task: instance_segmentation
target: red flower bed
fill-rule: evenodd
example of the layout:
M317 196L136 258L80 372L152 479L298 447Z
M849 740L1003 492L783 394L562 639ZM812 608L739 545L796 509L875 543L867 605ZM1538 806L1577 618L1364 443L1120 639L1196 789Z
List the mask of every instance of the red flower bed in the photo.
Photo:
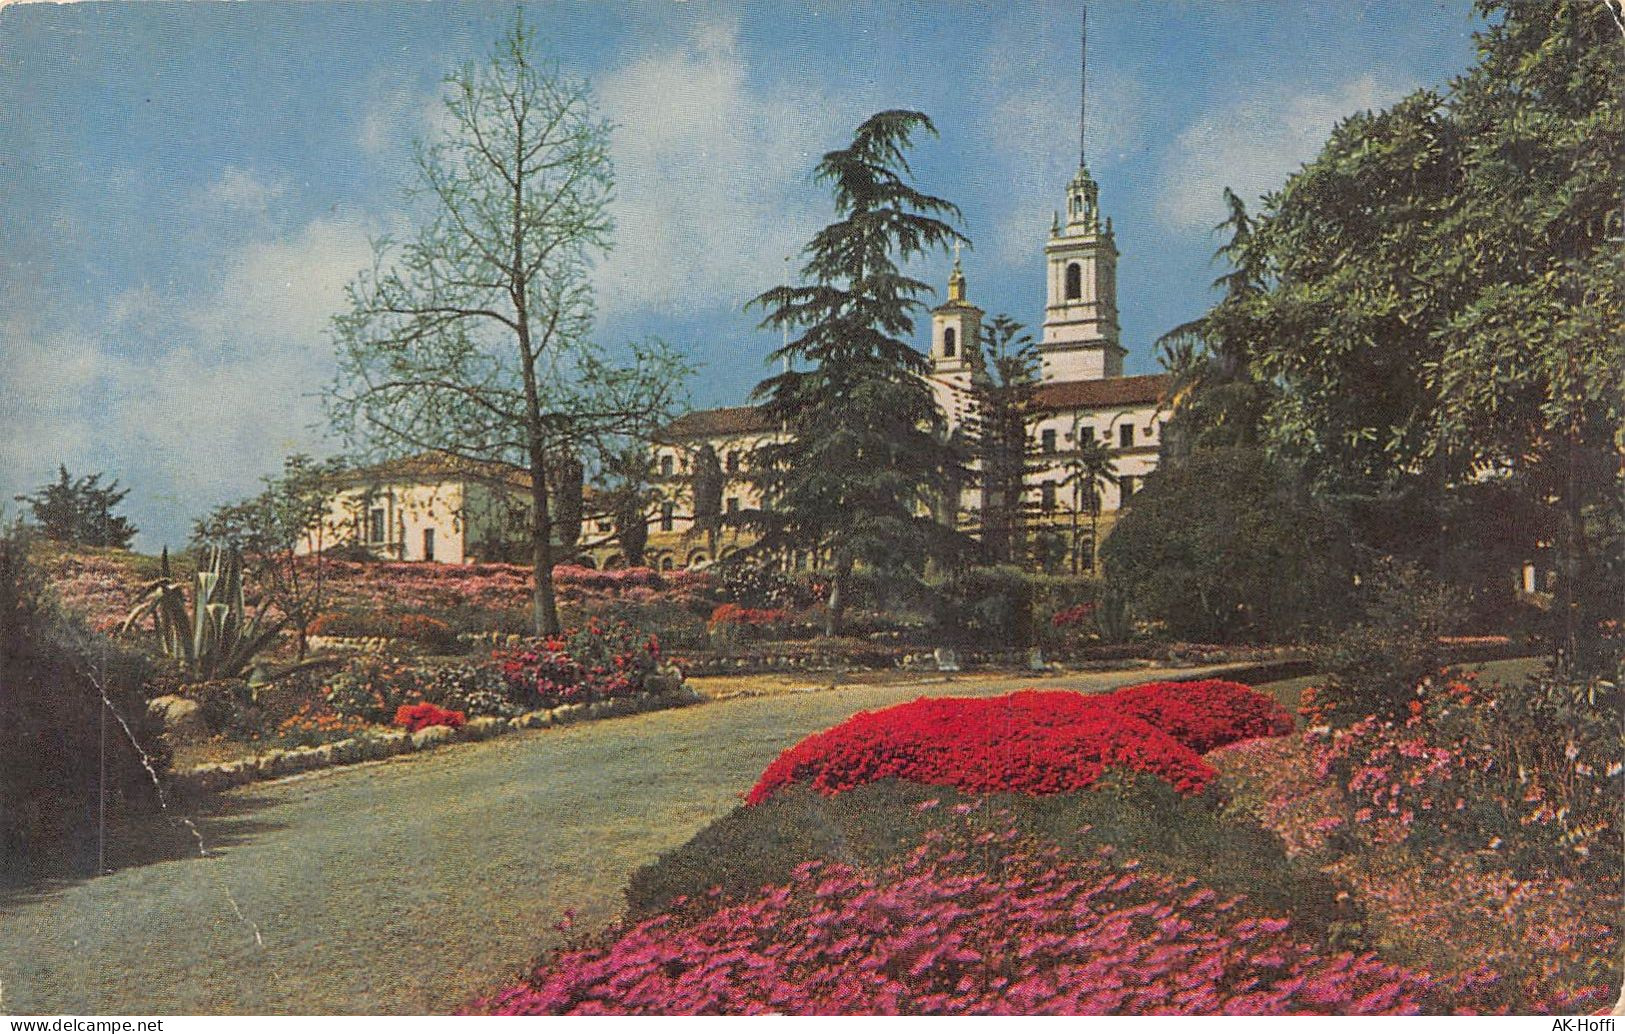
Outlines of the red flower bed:
M1039 795L1086 789L1111 766L1157 775L1184 793L1200 792L1216 773L1198 754L1243 739L1284 734L1292 729L1292 717L1272 700L1237 683L1209 680L1189 683L1150 683L1095 697L1068 691L1027 690L999 698L923 699L877 712L866 712L804 740L781 755L764 772L746 800L756 805L790 782L807 782L826 795L888 777L959 788L968 792L1017 792Z
M825 795L888 777L956 787L969 792L1019 792L1037 795L1081 790L1094 784L1109 766L1157 775L1185 793L1200 792L1216 773L1188 747L1148 723L1115 710L1106 699L1065 691L1027 690L997 698L923 699L876 712L864 712L789 749L770 765L747 797L747 803L759 804L782 786L807 781Z
M708 629L713 631L724 625L746 626L754 629L767 628L788 624L790 619L788 611L784 608L755 608L743 607L733 603L723 603L714 609L708 622Z
M463 727L467 722L464 712L445 709L429 702L399 706L395 715L394 724L414 733L430 726L444 726L454 729Z
M1295 727L1292 716L1274 700L1239 683L1217 680L1205 680L1189 682L1154 682L1117 690L1106 698L1119 710L1152 724L1200 754L1245 739L1286 735Z

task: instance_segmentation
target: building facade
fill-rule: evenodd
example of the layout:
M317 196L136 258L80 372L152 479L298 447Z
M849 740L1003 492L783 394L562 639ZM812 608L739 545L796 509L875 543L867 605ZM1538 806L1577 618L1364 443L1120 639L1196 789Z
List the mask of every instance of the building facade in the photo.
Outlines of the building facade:
M325 518L306 538L299 551L305 553L341 548L360 549L379 559L461 564L519 559L528 541L530 479L527 471L501 464L482 464L431 453L352 470L335 481Z
M1164 421L1161 403L1170 381L1166 375L1124 376L1116 291L1117 250L1111 220L1102 216L1098 185L1081 162L1045 239L1046 305L1037 350L1042 367L1029 434L1036 454L1025 500L1031 553L1049 570L1087 571L1096 568L1098 547L1135 491L1156 467ZM720 535L697 535L693 519L693 475L700 450L713 449L722 463L724 510L753 508L760 503L746 474L746 456L779 432L757 407L733 407L693 412L673 423L653 449L659 505L650 536L650 552L660 566L689 567L710 564L749 543L738 531L725 529ZM976 386L988 376L981 344L984 311L970 300L966 279L956 257L945 302L931 311L930 380L936 402L952 431L972 418ZM960 526L972 532L979 525L980 490L972 484L963 489L958 509ZM1108 447L1111 465L1109 476L1096 480L1081 465L1090 442Z

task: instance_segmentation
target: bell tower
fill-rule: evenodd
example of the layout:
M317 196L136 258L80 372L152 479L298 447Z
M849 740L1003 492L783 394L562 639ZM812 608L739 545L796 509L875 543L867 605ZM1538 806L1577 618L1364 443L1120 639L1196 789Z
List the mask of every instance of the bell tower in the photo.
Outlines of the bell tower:
M966 414L971 385L986 374L980 347L980 330L983 311L966 300L966 281L961 269L956 242L954 264L949 279L947 300L932 311L931 362L931 383L939 409L945 414L950 426L957 426Z
M1086 122L1086 11L1085 7L1081 54L1080 123L1080 165L1066 188L1065 221L1057 211L1045 247L1047 271L1047 301L1040 352L1045 380L1098 379L1121 376L1125 349L1121 346L1116 297L1116 262L1118 255L1110 219L1101 220L1098 185L1088 170L1084 146Z

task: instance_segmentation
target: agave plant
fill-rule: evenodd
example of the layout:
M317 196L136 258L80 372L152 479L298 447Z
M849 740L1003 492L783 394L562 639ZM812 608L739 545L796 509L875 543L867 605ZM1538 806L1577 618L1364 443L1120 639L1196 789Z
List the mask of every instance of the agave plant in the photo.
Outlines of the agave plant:
M190 674L202 680L241 677L251 668L255 657L272 642L286 619L264 622L264 611L248 617L244 598L241 556L235 549L213 548L209 551L208 564L194 575L192 607L189 611L184 586L170 577L167 549L162 556L160 577L145 587L142 597L124 621L121 632L127 633L150 615L164 654L182 662Z

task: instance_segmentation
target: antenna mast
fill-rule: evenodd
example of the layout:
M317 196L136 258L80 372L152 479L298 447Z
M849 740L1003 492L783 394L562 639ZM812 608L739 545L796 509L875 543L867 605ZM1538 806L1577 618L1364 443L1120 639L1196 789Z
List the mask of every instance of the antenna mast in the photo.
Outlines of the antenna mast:
M1083 5L1080 49L1080 168L1086 167L1086 146L1085 141L1087 100L1087 3Z

